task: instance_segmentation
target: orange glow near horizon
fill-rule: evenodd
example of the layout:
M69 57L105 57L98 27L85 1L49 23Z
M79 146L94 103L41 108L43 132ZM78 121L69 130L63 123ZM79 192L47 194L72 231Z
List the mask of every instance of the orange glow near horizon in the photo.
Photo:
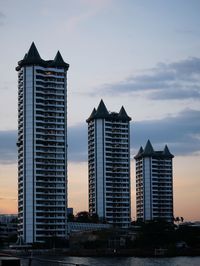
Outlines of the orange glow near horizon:
M191 220L195 221L200 220L200 166L199 161L200 163L200 156L193 156L189 157L186 156L182 157L175 157L174 160L174 216L180 216L184 217L185 221Z
M176 156L174 160L174 216L180 216L184 217L185 221L193 220L194 221L200 220L200 175L199 177L200 169L200 156L185 156L180 157ZM88 210L88 186L87 163L69 163L68 168L68 206L74 208L74 213L84 210ZM17 213L17 166L13 164L14 165L1 165L0 170L0 214L6 214ZM131 196L132 200L131 204L132 210L132 218L135 219L135 168L134 170L135 165L133 161L131 163Z
M17 213L17 168L16 164L11 164L13 165L0 165L0 214L13 214Z
M87 171L88 167L87 163L70 163L68 166L68 207L72 207L74 209L74 213L76 213L83 210L88 211L88 182Z

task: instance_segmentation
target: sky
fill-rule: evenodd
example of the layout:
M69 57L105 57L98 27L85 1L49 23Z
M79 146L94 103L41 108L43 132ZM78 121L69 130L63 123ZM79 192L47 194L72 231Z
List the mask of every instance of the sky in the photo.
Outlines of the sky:
M144 146L149 138L155 150L162 150L166 143L174 156L174 216L181 216L187 220L200 220L200 152L200 19L199 15L200 5L199 0L99 0L17 0L0 0L0 106L0 213L17 213L17 151L16 147L17 131L17 73L15 69L18 61L22 59L34 40L41 57L47 60L53 59L59 49L66 62L70 64L68 74L68 206L74 208L75 213L81 210L88 210L87 140L87 125L86 120L102 98L109 110L118 112L123 104L128 114L132 117L131 128L131 174L132 218L135 219L135 163L133 158L140 146Z

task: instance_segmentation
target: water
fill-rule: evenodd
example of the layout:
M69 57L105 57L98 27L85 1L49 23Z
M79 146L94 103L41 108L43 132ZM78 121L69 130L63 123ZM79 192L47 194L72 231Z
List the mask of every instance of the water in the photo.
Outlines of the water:
M69 263L68 266L76 265L76 264L80 265L89 266L199 266L200 264L200 256L198 257L184 257L162 258L148 258L126 257L122 257L110 258L104 257L106 258L100 257L101 258L93 257L60 257L48 258L65 262L63 263L53 263L41 262L33 260L31 264L31 266L61 266L68 265L64 263ZM28 266L28 262L27 260L23 260L22 262L22 266Z

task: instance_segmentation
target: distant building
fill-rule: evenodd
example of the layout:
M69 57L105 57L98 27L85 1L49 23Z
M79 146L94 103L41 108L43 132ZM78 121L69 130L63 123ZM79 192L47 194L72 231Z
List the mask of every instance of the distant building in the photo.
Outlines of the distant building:
M112 225L125 228L129 227L130 223L130 142L130 132L129 123L131 119L127 114L123 106L121 108L120 112L108 112L108 111L102 99L96 111L95 107L87 121L88 125L88 153L89 187L89 209L90 215L97 213L100 219L101 220L105 220Z
M18 215L16 214L0 214L0 223L8 223L12 222L17 221Z
M5 240L6 240L10 237L18 235L17 234L17 215L13 214L1 214L0 217L0 239Z
M67 215L73 215L73 208L67 208Z
M141 147L138 153L135 157L136 163L136 203L137 219L141 219L144 221L158 219L162 219L171 222L173 221L173 167L172 160L174 156L171 153L166 145L163 151L154 151L154 150L149 139L144 149Z
M34 43L33 42L28 52L18 64L16 68L18 72L18 139L17 143L18 149L18 206L19 236L25 243L44 242L48 238L52 236L63 237L67 236L67 130L67 72L69 65L65 63L59 51L57 53L54 60L42 60Z
M112 228L113 227L109 224L95 223L88 223L72 222L68 222L68 231L69 235L71 233L79 232L92 231L97 231L99 230Z

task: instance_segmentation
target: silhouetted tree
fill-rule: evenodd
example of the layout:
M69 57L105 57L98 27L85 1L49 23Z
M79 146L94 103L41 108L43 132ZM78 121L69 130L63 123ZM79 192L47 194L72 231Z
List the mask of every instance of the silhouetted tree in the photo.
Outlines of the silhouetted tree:
M173 224L160 219L159 220L155 220L146 222L142 224L141 225L141 230L139 234L135 243L137 246L142 247L159 247L167 245L172 242L174 241L174 228Z
M98 223L99 221L99 217L97 213L93 213L90 217L91 222L94 223Z
M176 221L179 225L180 220L179 216L178 218L177 216L175 219L175 223Z
M175 217L174 220L175 223L176 221L179 225L179 223L184 221L184 218L182 217Z
M87 223L91 222L89 212L85 211L80 211L82 212L78 212L76 215L75 220L78 222Z

